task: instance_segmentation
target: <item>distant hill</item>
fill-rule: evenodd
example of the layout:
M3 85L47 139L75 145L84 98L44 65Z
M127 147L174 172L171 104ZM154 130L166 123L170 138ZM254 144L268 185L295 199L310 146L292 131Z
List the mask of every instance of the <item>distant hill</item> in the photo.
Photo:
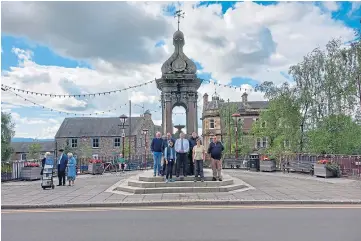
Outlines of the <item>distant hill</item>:
M12 142L32 142L36 140L33 138L28 138L16 137L12 139ZM35 139L38 141L54 141L54 139Z

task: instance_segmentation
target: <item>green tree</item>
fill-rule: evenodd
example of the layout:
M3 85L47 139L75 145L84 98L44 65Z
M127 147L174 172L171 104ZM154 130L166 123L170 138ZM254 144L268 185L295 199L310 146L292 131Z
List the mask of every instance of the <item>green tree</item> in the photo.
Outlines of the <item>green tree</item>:
M238 143L241 144L241 140L242 132L238 131L238 135L236 138L235 125L235 124L232 118L232 114L240 112L239 111L239 107L238 103L232 102L228 102L227 104L223 104L223 105L220 109L220 116L222 129L222 133L227 133L227 135L222 138L222 141L225 149L225 153L235 153L236 146L235 145L235 141L237 137L238 139ZM241 125L240 124L238 130L243 130Z
M70 145L69 140L66 140L64 147L63 145L64 153L64 154L71 153L73 153L73 149Z
M131 153L131 149L129 144L129 140L126 136L124 139L124 156L122 156L126 159L129 158L129 154ZM120 153L123 153L123 144L121 143L120 149Z
M91 158L92 156L92 147L91 147L89 142L85 141L80 145L79 149L79 153L78 155L82 158Z
M15 125L12 121L10 113L7 113L1 112L1 161L7 161L10 157L13 151L12 147L11 146L11 140L13 137L15 133L14 129Z
M268 141L268 148L262 151L269 154L271 153L277 156L287 151L297 151L299 148L301 116L299 105L292 96L290 92L286 92L271 100L270 100L268 109L261 112L259 120L254 123L252 127L252 134L257 138L262 138L267 137Z
M29 158L31 159L38 160L40 157L41 145L37 142L35 142L29 145Z
M312 152L317 153L321 153L323 152L333 154L361 154L360 150L361 144L361 126L354 122L351 117L343 114L339 115L331 115L320 122L318 127L308 132L307 136L308 140L308 149Z

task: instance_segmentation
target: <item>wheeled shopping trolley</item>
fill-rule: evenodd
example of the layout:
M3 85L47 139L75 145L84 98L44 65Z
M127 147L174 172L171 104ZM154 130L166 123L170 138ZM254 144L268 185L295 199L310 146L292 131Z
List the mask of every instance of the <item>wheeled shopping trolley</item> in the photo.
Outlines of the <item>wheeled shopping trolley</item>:
M54 162L52 158L46 158L45 164L43 169L43 173L41 182L41 186L43 189L50 188L54 189L55 185L54 184L53 178L54 170Z

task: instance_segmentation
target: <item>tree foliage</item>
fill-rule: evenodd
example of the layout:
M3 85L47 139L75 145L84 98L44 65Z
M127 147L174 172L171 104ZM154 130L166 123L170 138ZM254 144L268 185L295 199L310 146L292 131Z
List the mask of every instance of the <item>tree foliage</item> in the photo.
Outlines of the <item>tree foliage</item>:
M126 158L130 157L129 156L130 153L131 155L131 149L129 144L129 140L126 136L124 139L124 155L123 157ZM120 149L120 153L122 153L123 154L123 144L121 143Z
M91 144L87 141L83 141L79 147L78 149L78 153L75 153L78 155L82 158L91 158L92 156L92 149Z
M252 143L254 146L254 142L245 136L243 132L243 123L239 120L238 126L238 130L236 133L236 122L231 118L232 114L239 112L239 107L237 103L232 103L227 103L227 105L223 105L220 109L220 117L223 122L222 125L222 129L223 129L222 133L227 133L227 136L222 137L222 141L225 149L225 153L236 153L236 138L238 142L238 153L241 155L245 155L249 153L252 149L251 150Z
M299 106L293 97L291 91L287 91L287 87L283 86L280 90L279 94L271 100L270 100L268 109L261 112L259 120L254 123L252 127L252 134L258 138L268 137L268 148L264 152L269 153L280 154L286 151L297 151L299 148L299 141L300 131L301 115Z
M7 113L1 112L1 161L7 161L10 157L13 151L11 147L11 140L13 137L15 133L14 129L15 125L12 121L10 113Z
M40 157L41 146L40 143L36 142L35 142L29 145L29 158L31 159L38 160Z
M355 123L350 116L342 115L330 115L320 122L318 128L308 132L308 148L311 152L315 153L344 154L359 154L361 150L361 126Z
M324 49L317 48L305 56L301 62L289 68L289 74L295 83L290 87L286 82L280 87L271 82L264 82L255 89L264 92L265 98L269 99L270 103L269 109L261 113L260 122L255 123L252 130L256 136L269 136L268 152L279 153L286 150L281 146L286 138L292 141L290 151L313 152L319 153L323 152L343 154L361 154L360 134L359 129L361 121L361 88L360 78L361 72L360 37L348 47L344 47L341 41L334 39L329 42ZM260 125L263 121L268 122L265 128ZM360 111L356 112L359 106ZM284 121L286 125L281 124Z

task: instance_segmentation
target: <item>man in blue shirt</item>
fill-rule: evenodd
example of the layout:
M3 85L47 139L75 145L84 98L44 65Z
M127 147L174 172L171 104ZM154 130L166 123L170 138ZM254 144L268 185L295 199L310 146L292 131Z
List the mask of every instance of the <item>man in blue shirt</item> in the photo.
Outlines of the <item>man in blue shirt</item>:
M183 176L186 177L187 175L187 157L189 150L189 142L188 140L184 138L184 133L180 133L180 138L176 140L175 147L175 151L177 152L176 167L176 176L179 177L180 173L180 167L183 166Z
M154 163L154 176L158 175L159 177L161 170L161 161L163 149L163 140L161 137L161 133L157 131L156 135L155 139L154 137L151 143L151 151L153 155Z

